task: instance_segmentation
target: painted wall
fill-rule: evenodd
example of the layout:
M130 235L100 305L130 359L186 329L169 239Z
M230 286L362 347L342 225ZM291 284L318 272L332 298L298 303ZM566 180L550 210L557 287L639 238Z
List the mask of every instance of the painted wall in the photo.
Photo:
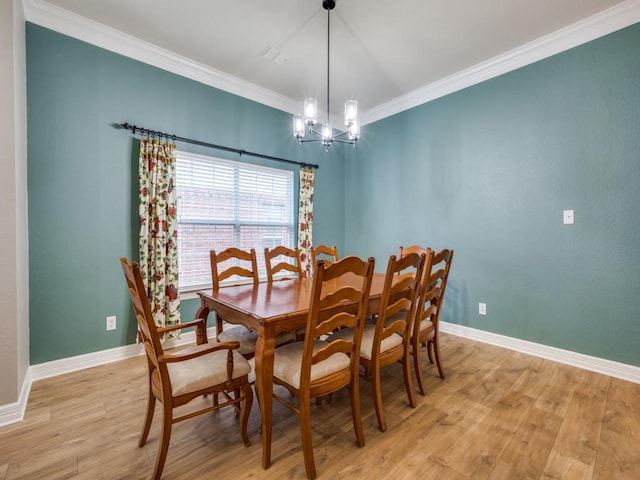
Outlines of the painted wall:
M21 3L17 0L0 0L0 98L0 144L2 148L0 152L0 212L0 301L0 328L2 332L0 341L0 406L17 402L29 365L28 338L28 281L26 193L26 111L24 17Z
M383 261L401 245L417 244L456 249L442 317L445 321L637 366L640 362L640 122L640 25L636 25L545 60L367 126L354 158L347 161L346 247L361 255L375 255L381 270ZM562 222L563 209L575 209L575 225L565 226ZM487 302L487 317L478 316L478 302Z
M137 250L137 160L139 141L126 131L115 129L111 124L126 122L195 139L319 165L316 175L315 205L316 209L315 239L344 246L344 150L338 147L327 154L320 148L298 147L291 135L291 115L158 69L34 25L27 24L27 53L29 217L31 363L35 364L134 343L136 329L119 262L121 256L135 259ZM178 143L178 149L238 160L238 155ZM182 303L184 319L192 316L198 305L197 299ZM115 314L118 319L118 330L106 332L104 318ZM255 163L297 170L295 166L267 161Z

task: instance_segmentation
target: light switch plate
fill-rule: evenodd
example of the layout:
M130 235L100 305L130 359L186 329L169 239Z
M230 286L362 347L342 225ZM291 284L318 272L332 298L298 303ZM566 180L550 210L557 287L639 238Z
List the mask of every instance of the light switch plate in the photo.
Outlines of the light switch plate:
M563 224L567 225L570 224L574 224L574 210L564 210L563 213Z

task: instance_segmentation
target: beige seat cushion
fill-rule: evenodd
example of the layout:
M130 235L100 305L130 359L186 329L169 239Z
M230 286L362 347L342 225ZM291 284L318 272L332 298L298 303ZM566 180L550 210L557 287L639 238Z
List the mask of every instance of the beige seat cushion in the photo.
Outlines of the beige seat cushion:
M433 330L434 328L433 322L431 320L427 319L424 320L420 322L420 332L424 332L429 330Z
M180 362L172 363L168 363L167 366L172 387L172 394L175 396L194 391L213 385L221 384L227 381L227 354L228 350L221 350ZM235 349L233 353L234 365L232 378L237 378L250 373L251 367L247 360Z
M219 334L217 338L219 342L239 341L240 345L238 351L243 355L254 353L256 348L256 344L258 336L257 332L249 330L240 324L239 326L225 326L225 329ZM275 341L277 346L289 343L295 340L295 332L284 332L277 335Z
M274 376L280 379L296 388L300 388L300 380L302 361L304 342L295 342L276 349L274 357ZM350 360L349 356L343 353L336 353L327 359L312 366L310 377L312 382L335 372L348 368L350 364ZM314 340L314 352L326 345L326 341Z
M375 325L369 324L365 324L364 327L361 347L360 356L366 359L371 360L372 357L373 343L375 331ZM380 347L380 351L383 352L388 350L398 345L402 344L402 337L395 333L382 341ZM352 329L343 329L336 332L332 335L330 340L341 338L344 339L350 339L353 335Z

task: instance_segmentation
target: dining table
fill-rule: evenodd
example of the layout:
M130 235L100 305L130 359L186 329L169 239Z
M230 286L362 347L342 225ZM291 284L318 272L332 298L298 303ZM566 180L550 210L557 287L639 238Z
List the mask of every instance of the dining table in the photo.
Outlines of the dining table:
M261 414L262 452L262 467L267 470L271 463L273 371L276 346L275 338L279 333L295 331L305 326L309 310L313 283L313 277L287 280L223 286L217 289L203 290L198 292L201 302L197 317L206 316L211 311L222 317L226 323L245 325L248 329L256 331L258 336L256 345L255 356L256 393L258 397ZM368 303L368 314L377 314L383 290L385 273L374 273ZM324 284L331 292L348 285L361 287L361 277L347 274Z

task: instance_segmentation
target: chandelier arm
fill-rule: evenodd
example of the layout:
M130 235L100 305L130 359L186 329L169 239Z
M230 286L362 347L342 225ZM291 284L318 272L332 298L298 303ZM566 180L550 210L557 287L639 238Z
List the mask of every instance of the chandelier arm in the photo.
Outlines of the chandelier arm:
M348 131L339 131L341 132L337 134L333 136L335 137L333 138L337 138L344 135L348 134Z
M310 127L309 131L311 132L309 133L312 133L321 137L322 136L322 132L316 130L311 127Z

